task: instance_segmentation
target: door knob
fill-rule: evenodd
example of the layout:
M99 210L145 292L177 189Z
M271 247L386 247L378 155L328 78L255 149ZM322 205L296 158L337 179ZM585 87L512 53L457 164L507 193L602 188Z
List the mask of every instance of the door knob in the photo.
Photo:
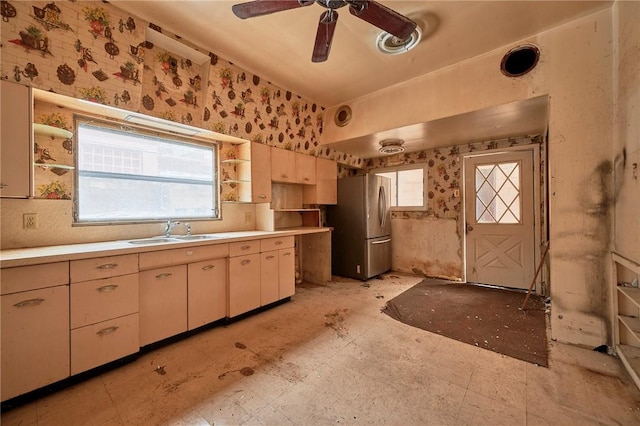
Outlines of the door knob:
M467 232L469 232L473 230L474 229L473 226L469 225L467 225Z

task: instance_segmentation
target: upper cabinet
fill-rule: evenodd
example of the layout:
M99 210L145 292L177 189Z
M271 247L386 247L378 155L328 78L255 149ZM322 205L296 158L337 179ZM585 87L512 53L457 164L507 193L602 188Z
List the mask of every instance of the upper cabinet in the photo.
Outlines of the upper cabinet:
M316 185L304 186L303 201L306 204L318 204L333 205L337 204L337 163L331 160L320 158L315 158L316 166Z
M252 142L251 145L251 185L252 201L255 203L262 203L271 202L271 149L268 145Z
M1 112L0 167L0 197L26 198L32 195L32 170L31 166L33 133L32 128L32 106L30 88L22 85L2 81L0 93L1 101Z
M295 152L289 150L276 148L271 148L271 177L274 182L292 183L296 183L296 167L295 162L296 156Z
M307 155L300 153L296 153L295 157L296 177L296 183L307 185L316 185L316 158L312 156Z

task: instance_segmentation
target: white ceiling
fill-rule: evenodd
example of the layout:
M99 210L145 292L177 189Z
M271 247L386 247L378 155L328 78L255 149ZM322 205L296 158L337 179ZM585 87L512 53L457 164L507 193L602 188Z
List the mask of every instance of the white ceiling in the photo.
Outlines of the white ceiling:
M518 41L555 26L610 6L612 1L381 1L379 2L416 21L423 31L422 41L412 51L399 55L384 55L375 49L375 40L381 30L351 15L347 8L338 9L339 17L328 61L321 63L311 63L311 56L319 17L324 9L316 3L310 6L242 20L232 15L231 6L244 1L205 1L111 0L111 4L162 27L250 72L322 106L329 107L345 104L365 95L495 49L505 46L505 52ZM482 113L457 118L487 120L480 127L487 130L482 137L522 135L536 123L545 123L538 131L546 130L547 105L546 98L520 105L511 105ZM379 155L374 148L381 137L403 137L413 150L443 145L444 140L435 140L438 128L451 128L441 124L422 123L403 129L397 129L346 143L331 144L333 148L366 158ZM516 112L521 105L527 120L522 129L517 128ZM506 128L517 133L504 135ZM433 133L427 141L427 131Z

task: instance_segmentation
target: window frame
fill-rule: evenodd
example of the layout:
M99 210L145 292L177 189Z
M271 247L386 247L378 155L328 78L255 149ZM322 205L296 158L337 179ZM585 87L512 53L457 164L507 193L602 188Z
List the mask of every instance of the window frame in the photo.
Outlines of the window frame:
M168 220L197 221L207 221L222 220L220 188L221 190L220 175L220 143L213 140L187 136L172 132L136 124L108 117L98 117L82 114L74 114L74 146L73 159L75 170L74 176L72 226L111 225L163 223ZM213 170L212 193L214 198L213 203L213 210L211 216L206 217L174 216L168 217L128 218L121 219L111 218L104 220L92 220L80 219L79 193L80 187L79 182L80 178L79 167L79 137L78 129L81 124L88 124L99 127L137 134L146 137L157 138L184 144L205 147L211 149L213 154Z
M369 172L376 174L394 172L396 173L396 204L398 200L398 172L408 170L414 170L423 169L423 175L422 198L423 202L422 206L391 206L392 211L428 211L429 201L427 196L428 176L428 166L425 162L420 164L409 164L398 166L394 166L378 168L372 170Z

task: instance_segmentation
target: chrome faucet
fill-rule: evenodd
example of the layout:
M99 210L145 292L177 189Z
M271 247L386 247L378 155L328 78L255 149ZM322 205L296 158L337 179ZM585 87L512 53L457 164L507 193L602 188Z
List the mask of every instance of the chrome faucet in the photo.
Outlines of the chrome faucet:
M169 237L172 230L176 225L180 224L180 222L176 221L172 221L169 219L166 224L164 236L168 238Z

